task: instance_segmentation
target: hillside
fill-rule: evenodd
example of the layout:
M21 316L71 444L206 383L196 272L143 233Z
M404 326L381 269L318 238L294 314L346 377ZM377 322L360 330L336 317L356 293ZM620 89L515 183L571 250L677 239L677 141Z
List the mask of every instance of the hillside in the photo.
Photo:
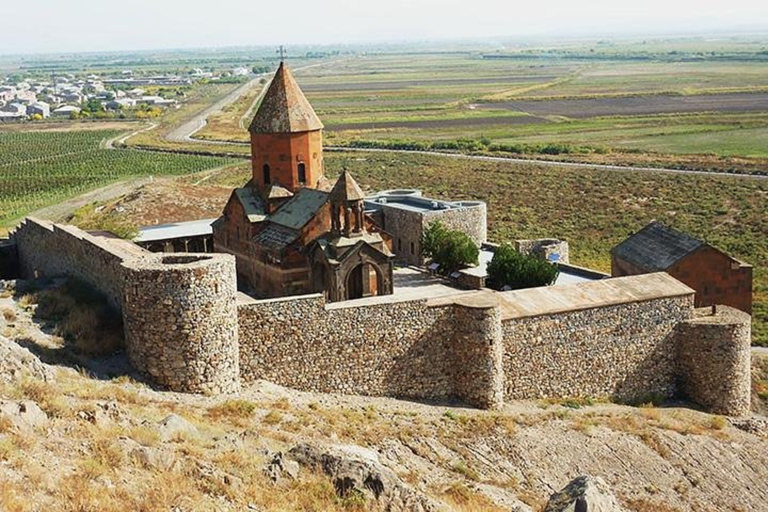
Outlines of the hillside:
M604 479L628 511L760 510L768 500L768 442L764 422L727 419L698 412L681 405L632 407L588 401L516 402L497 412L468 409L455 404L429 404L406 401L297 392L260 381L237 395L212 397L178 394L152 389L130 372L123 355L88 356L96 345L116 331L97 309L84 309L66 298L67 288L49 291L11 282L0 295L0 426L0 509L11 511L44 510L140 510L372 510L389 506L391 510L541 510L548 498L575 477L586 473ZM104 328L93 337L95 324Z

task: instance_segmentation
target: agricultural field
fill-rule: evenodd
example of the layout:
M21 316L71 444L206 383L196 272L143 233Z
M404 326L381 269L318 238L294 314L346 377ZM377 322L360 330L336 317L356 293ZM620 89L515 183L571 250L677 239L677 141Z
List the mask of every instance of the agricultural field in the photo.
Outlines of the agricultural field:
M512 145L512 152L536 156L558 154L564 159L604 163L653 165L716 170L754 172L768 168L765 134L768 129L768 78L765 40L712 40L692 38L676 40L565 43L536 47L509 46L501 52L481 47L451 51L370 52L326 66L296 71L297 79L325 125L328 145L409 146L465 140L485 142L481 150L503 152ZM218 116L196 136L202 139L247 142L247 134L238 119L250 108L246 100L228 117Z
M158 176L186 174L231 165L233 160L225 158L150 152L135 150L115 150L106 148L107 141L125 132L115 130L99 131L72 131L0 132L0 227L10 227L25 215L37 209L69 198L75 195L127 178L141 176Z

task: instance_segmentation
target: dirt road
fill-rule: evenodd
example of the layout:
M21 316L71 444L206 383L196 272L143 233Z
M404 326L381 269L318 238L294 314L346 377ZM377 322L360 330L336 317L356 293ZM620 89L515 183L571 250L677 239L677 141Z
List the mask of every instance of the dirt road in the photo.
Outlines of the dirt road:
M29 216L57 222L65 221L75 210L81 207L94 202L106 201L120 197L129 193L141 186L153 182L157 178L149 177L141 177L111 184L54 205L49 206L35 211L29 214Z

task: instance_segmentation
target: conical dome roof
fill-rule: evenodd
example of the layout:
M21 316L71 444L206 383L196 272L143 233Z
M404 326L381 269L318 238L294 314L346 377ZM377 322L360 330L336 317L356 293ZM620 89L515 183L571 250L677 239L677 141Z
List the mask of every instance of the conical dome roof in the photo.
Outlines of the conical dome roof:
M330 194L330 199L333 201L355 201L364 199L365 195L354 179L348 171L344 170L342 174L338 179Z
M288 133L312 131L323 129L323 125L288 69L282 61L269 86L249 128L250 133Z

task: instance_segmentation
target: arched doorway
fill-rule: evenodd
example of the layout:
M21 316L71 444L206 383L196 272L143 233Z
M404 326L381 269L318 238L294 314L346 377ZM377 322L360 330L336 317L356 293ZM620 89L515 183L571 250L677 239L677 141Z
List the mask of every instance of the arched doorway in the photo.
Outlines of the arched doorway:
M354 267L348 274L346 282L346 298L348 300L379 295L383 291L382 274L375 264L369 263L363 263Z
M268 164L264 164L263 167L263 176L264 184L267 185L271 183L270 171L270 167Z

